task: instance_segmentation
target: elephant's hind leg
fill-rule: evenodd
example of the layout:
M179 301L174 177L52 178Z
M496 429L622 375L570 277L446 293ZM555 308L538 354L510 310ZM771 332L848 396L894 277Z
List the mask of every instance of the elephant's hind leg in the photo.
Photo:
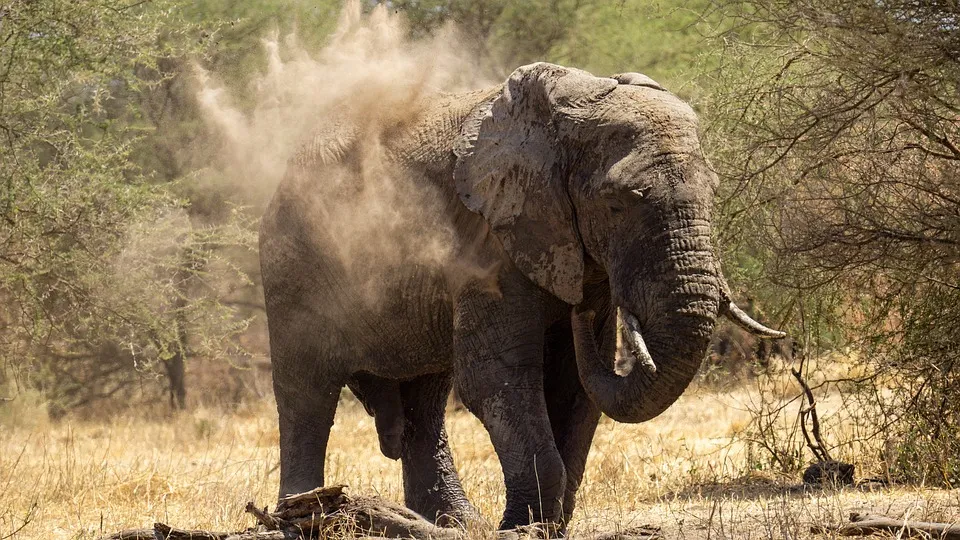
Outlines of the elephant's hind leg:
M272 317L270 321L271 357L273 368L273 384L279 419L280 441L280 478L279 497L299 493L324 485L324 461L331 428L344 381L331 366L338 364L317 357L322 353L312 343L316 336L290 330L310 327L300 320L297 324L279 324L279 317Z
M405 416L405 421L402 456L405 503L409 508L432 520L436 519L439 524L449 525L473 519L479 515L466 498L453 462L444 426L445 406L451 387L450 373L419 376L411 381L399 383Z

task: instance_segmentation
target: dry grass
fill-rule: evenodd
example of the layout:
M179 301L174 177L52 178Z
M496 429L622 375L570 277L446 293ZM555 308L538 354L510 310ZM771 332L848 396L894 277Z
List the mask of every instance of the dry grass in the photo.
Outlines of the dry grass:
M180 527L235 530L251 525L242 508L245 501L273 502L277 485L278 438L273 403L265 401L228 414L216 409L200 409L165 419L145 420L131 415L104 424L75 422L47 423L35 405L23 401L15 413L8 409L0 419L0 540L28 521L17 538L92 538L106 532L164 521ZM960 492L898 488L869 493L856 490L799 492L786 487L794 481L757 469L762 464L748 444L730 441L750 425L744 405L757 396L754 390L742 388L724 392L692 391L655 421L639 425L621 425L605 420L598 429L573 529L594 530L645 524L661 525L671 538L805 538L810 524L841 522L849 510L865 508L890 515L949 521L960 519ZM400 465L381 456L372 421L353 400L344 400L338 413L328 457L329 483L348 483L355 493L377 493L393 500L402 500ZM456 459L467 493L485 516L495 521L503 507L503 487L498 462L483 428L469 413L451 411L447 422Z

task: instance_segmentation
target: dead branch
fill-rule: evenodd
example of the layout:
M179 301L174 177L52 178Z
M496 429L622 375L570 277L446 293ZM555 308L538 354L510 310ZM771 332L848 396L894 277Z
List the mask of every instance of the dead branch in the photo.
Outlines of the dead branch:
M663 538L659 527L647 526L633 527L620 531L612 532L598 533L588 538L591 540L662 540Z
M259 523L269 530L278 530L284 528L290 524L280 518L276 518L268 513L266 507L262 511L257 507L254 502L251 501L246 504L245 512L253 515Z
M880 516L856 513L851 513L850 518L851 523L836 527L813 526L810 531L815 534L830 534L835 533L841 536L867 536L877 533L890 533L899 537L920 536L936 538L943 540L960 540L960 525L954 524L901 520Z
M822 438L819 420L817 412L815 399L812 391L799 370L795 369L790 369L794 377L802 387L808 405L800 410L800 423L804 437L808 446L818 461L833 461ZM811 422L811 430L816 443L812 441L808 432L806 424L806 419L809 415Z
M177 529L161 523L155 523L154 528L155 538L169 540L224 540L231 536L235 536L236 533L211 532L198 530L189 530Z
M124 530L109 536L103 537L99 540L156 540L154 529L131 529L129 530Z

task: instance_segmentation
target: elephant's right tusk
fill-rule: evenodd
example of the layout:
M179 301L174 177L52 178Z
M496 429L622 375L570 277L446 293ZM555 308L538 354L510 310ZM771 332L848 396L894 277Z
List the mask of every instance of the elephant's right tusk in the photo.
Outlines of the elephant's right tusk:
M778 339L786 337L786 333L781 331L774 330L763 325L753 319L728 298L724 298L725 302L721 302L721 306L720 313L745 330L762 338Z
M622 308L618 308L617 317L620 337L626 344L632 358L626 357L618 354L615 371L619 375L624 377L630 374L637 362L650 373L654 373L658 370L652 358L640 332L640 324L636 317L628 311Z

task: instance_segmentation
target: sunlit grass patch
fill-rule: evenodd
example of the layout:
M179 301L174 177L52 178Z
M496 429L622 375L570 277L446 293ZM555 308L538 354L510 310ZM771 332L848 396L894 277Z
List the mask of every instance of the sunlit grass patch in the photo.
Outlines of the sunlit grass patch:
M151 419L133 414L104 423L72 421L0 425L0 536L8 535L28 520L17 538L89 538L159 521L186 528L239 531L253 524L242 508L247 500L273 505L279 480L276 417L273 403L267 400L234 413L214 408L201 408L165 418ZM664 527L671 537L804 538L811 523L842 523L851 509L867 507L896 517L906 512L916 518L948 520L960 517L960 493L899 487L875 492L791 489L799 480L758 465L757 450L736 437L751 423L744 403L757 395L747 386L729 392L691 391L661 416L645 424L623 425L604 419L598 428L572 526L573 531L605 530L650 524ZM373 422L358 403L347 398L338 409L327 458L328 483L347 483L356 494L378 494L392 500L402 501L401 466L380 454ZM450 410L447 421L454 456L468 496L491 523L496 524L504 505L503 481L497 457L481 424L468 412Z

